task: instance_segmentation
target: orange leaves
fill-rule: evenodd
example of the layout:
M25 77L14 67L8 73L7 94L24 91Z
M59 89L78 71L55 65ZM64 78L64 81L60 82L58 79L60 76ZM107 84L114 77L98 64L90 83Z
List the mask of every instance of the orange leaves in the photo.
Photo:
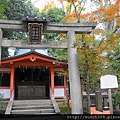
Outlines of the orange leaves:
M112 0L107 0L105 4L105 6L102 6L93 12L93 13L91 14L98 15L99 19L100 20L105 22L109 22L108 21L113 19L116 18L117 20L117 18L120 14L120 0L116 0L116 3L115 1L113 2L110 1ZM109 3L111 2L111 4Z
M63 0L57 0L61 3L63 3Z
M80 18L84 19L87 18L88 18L89 14L80 14Z
M98 16L94 15L90 15L89 20L91 22L98 22L99 20Z
M98 21L102 21L105 16L106 10L106 8L102 6L103 7L98 8L98 9L91 13L91 16L96 16L98 20Z
M110 0L90 0L94 3L92 4L97 3L97 6L98 4L96 11L95 9L92 13L82 14L81 15L81 10L83 9L79 9L77 8L82 8L83 6L82 7L82 2L79 0L67 0L66 8L67 12L68 15L65 17L64 22L66 21L75 22L77 21L78 17L79 16L82 22L84 20L88 22L108 22L108 21L113 19L115 18L117 22L116 24L119 26L120 22L119 24L120 10L120 0L114 0L116 1ZM75 9L74 6L77 6ZM76 13L73 12L77 11L76 12ZM77 18L76 16L77 13ZM74 4L75 3L77 4Z
M90 1L98 2L102 2L102 0L92 0Z
M75 22L77 20L76 15L76 13L72 13L68 15L63 19L63 22L67 22L67 21L71 22Z
M98 16L96 16L93 14L87 14L89 13L85 14L82 14L78 13L78 14L80 17L80 19L87 19L87 21L91 22L95 22L99 21L99 20ZM63 22L67 22L67 21L71 22L75 22L79 19L76 17L76 13L74 12L72 13L67 15L63 20Z
M101 35L101 34L105 34L105 31L102 29L98 29L100 28L94 30L94 34Z
M91 36L87 34L84 36L84 38L86 43L90 44L93 40L94 38L93 37L95 36ZM87 45L90 47L92 45Z
M76 13L73 13L69 14L65 17L63 21L68 20L72 18L76 18Z
M42 8L38 10L41 12L44 10L49 10L47 9L55 7L55 5L54 1L49 2L51 3L44 4L46 5Z
M120 16L118 19L117 17L116 24L117 22L116 26L120 26Z
M76 34L76 38L77 40L82 39L82 34Z
M83 36L81 37L80 35L80 39L79 42L76 43L77 49L79 55L80 63L78 64L84 65L86 64L85 61L88 61L89 70L88 71L90 72L95 70L95 68L104 66L104 63L107 63L108 65L108 61L106 57L105 58L106 53L107 53L111 50L113 50L116 46L116 42L117 38L116 40L115 36L112 36L108 39L110 40L104 40L100 42L101 41L96 41L94 37L95 36L88 35L84 35L84 38Z
M77 2L79 0L67 0L67 2Z
M79 71L83 74L82 78L86 72L87 71L89 75L90 76L94 74L96 75L104 73L106 71L105 66L107 66L111 65L108 60L106 55L111 51L112 51L116 48L116 44L118 39L118 35L120 38L120 34L116 33L113 32L115 28L115 26L120 26L120 0L90 0L94 3L98 5L96 5L96 10L90 13L90 12L86 14L81 14L82 9L76 9L73 7L74 10L73 10L72 14L70 10L69 14L64 18L64 22L67 21L71 22L75 22L79 21L77 20L80 16L80 21L86 22L94 22L98 21L98 23L102 23L100 27L99 25L99 28L94 30L93 33L94 34L86 35L76 35L77 42L75 43L74 47L78 48L77 49L78 54L79 58L79 67L81 71ZM99 35L100 40L95 40L94 35ZM82 6L83 5L79 4L79 7L82 8ZM73 0L69 0L70 3ZM86 71L86 67L87 65L87 69ZM72 5L75 6L76 4ZM103 37L100 37L101 36Z
M120 26L120 0L116 0L115 9L116 7L116 25L119 26Z
M66 34L61 34L63 33L59 34L58 33L59 38L63 39L61 40L66 40Z
M68 17L70 18L66 17L63 19L63 22L70 22L72 23L78 20L77 19L76 17Z
M112 7L110 8L108 8L104 14L105 18L103 18L103 20L108 21L116 17L116 9Z
M88 14L82 14L81 13L80 18L84 19L88 19L89 22L98 22L99 20L98 16L92 13L91 14L87 13Z
M93 12L93 13L97 13L98 12L102 14L106 12L106 8L102 6L103 7L101 7Z

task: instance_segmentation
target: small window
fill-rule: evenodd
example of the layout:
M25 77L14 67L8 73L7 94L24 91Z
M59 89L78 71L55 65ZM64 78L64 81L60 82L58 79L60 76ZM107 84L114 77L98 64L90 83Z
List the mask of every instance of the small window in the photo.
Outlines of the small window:
M62 75L55 74L54 79L54 86L64 86L64 76Z
M10 74L0 74L0 86L10 86Z

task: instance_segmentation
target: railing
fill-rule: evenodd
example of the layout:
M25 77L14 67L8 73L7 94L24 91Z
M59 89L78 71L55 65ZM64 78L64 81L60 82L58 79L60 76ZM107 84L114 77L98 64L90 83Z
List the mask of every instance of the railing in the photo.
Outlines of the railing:
M12 108L13 102L13 100L10 100L8 103L5 113L6 114L10 114Z
M109 107L108 96L108 94L107 93L103 93L100 95L101 94L96 95L95 93L91 94L90 95L91 104L95 104L96 105L96 109L100 111L102 111L103 107ZM88 112L88 107L87 94L83 94L83 108L84 112ZM113 111L118 110L120 110L120 105L115 106L114 104L113 107ZM112 102L115 103L115 100L113 96L112 98Z
M60 112L58 105L55 99L51 99L51 100L53 104L54 109L56 114L59 114Z
M9 101L6 109L5 114L10 114L12 108L14 96L14 88L12 91L12 95L10 96L10 100Z
M13 88L12 93L10 97L10 100L13 100L14 98L14 90Z

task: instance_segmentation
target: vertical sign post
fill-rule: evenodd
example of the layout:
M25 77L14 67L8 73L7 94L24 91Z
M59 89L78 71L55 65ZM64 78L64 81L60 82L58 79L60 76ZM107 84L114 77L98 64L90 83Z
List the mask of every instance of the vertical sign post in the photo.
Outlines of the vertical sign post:
M3 33L2 29L0 27L0 65L1 63L1 48L2 50L1 45L1 41Z
M100 79L101 89L108 89L108 97L110 110L110 114L113 114L113 110L112 101L112 96L111 89L115 88L119 88L118 87L117 77L114 75L108 75L110 74L103 76L102 75Z

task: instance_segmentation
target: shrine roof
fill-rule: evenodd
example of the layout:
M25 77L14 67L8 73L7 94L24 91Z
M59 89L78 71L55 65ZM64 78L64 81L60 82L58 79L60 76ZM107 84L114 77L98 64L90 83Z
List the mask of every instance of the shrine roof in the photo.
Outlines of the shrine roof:
M12 56L8 57L2 59L2 61L7 60L11 60L16 58L20 58L21 56L21 58L28 55L33 54L46 58L53 60L57 60L62 62L66 62L68 61L58 59L54 57L48 56L50 55L40 53L35 51L36 50L32 50L30 51L25 53Z

